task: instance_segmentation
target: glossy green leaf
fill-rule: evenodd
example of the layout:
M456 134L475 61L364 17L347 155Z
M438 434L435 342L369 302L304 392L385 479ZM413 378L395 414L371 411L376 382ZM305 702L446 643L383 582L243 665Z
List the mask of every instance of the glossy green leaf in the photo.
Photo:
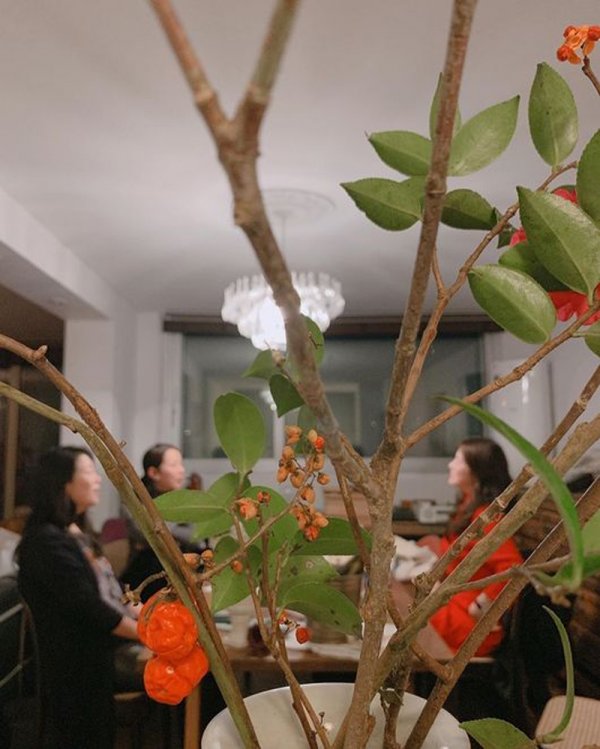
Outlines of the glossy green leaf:
M583 538L574 501L565 483L545 456L533 445L515 430L498 417L473 404L454 397L444 396L441 399L460 407L468 413L494 429L504 436L521 454L528 461L540 480L546 487L554 500L565 527L565 532L568 540L573 565L572 572L572 577L567 583L567 587L571 590L576 590L580 585L583 574L583 559L584 555ZM551 583L552 578L546 576L546 580Z
M424 179L417 177L400 182L378 178L368 178L349 183L342 183L343 187L359 209L374 223L384 229L394 231L399 231L407 229L417 222L421 217L421 208L420 197L424 190Z
M551 300L539 284L527 275L517 270L497 265L484 265L475 267L469 272L468 279L472 294L477 302L496 323L520 339L528 343L542 343L547 340L556 323L556 312Z
M509 248L503 252L498 261L500 265L523 272L530 276L542 286L546 290L559 290L566 289L565 285L559 281L539 262L528 241L526 240Z
M388 131L371 134L369 141L384 163L401 173L411 176L422 176L427 175L431 158L431 141L417 133L406 131Z
M585 332L584 340L586 344L591 351L598 356L600 356L600 322L596 322L588 328Z
M268 380L275 374L279 372L279 369L276 365L273 359L272 350L268 349L259 353L249 367L245 371L242 376L245 377L253 377Z
M301 613L331 627L336 630L360 638L362 630L362 620L357 608L348 597L336 589L322 582L303 582L288 588L283 595L279 595L277 600L278 606L287 608Z
M290 411L303 405L304 401L291 381L285 376L281 374L275 374L270 378L269 383L270 391L277 408L277 415L280 417Z
M551 731L537 738L538 744L552 743L558 741L570 722L572 714L574 702L574 669L572 652L567 632L560 618L548 607L544 606L544 610L549 614L558 630L562 646L565 663L566 684L565 689L565 704L563 714L557 726Z
M600 280L600 230L578 206L558 196L543 192L536 192L520 187L518 189L521 219L529 242L535 253L538 260L553 275L571 289L590 296Z
M578 119L577 110L573 95L568 85L561 75L546 63L542 63L537 66L537 70L530 93L528 112L530 133L536 150L544 161L553 167L559 165L572 151L578 139Z
M280 579L279 594L284 597L291 588L308 582L315 583L323 583L339 576L336 570L322 556L316 555L308 555L306 556L290 557L282 570Z
M474 720L460 723L460 727L464 730L484 749L537 749L538 745L524 733L514 726L506 721L494 718L485 718L487 719Z
M285 509L289 507L289 503L284 498L281 494L269 487L263 486L253 486L245 492L245 495L255 500L259 491L264 491L269 493L271 497L270 501L261 505L261 511L264 522L268 520L272 517L279 514ZM297 521L290 515L288 514L282 517L272 526L268 532L269 536L269 548L276 549L280 547L295 536L298 529ZM245 529L249 536L253 536L259 529L258 521L255 519L243 522Z
M519 96L490 107L482 111L466 122L458 132L452 143L448 174L454 176L464 176L479 170L488 165L501 155L508 146L513 136L516 126L519 102Z
M229 507L239 487L239 477L237 473L228 473L221 477L206 491L182 490L165 493L155 499L155 504L161 515L167 521L190 523L196 523L195 535L202 538L223 533L229 529L232 523Z
M231 393L220 396L216 401L214 407L214 423L222 447L232 464L240 474L244 475L248 473L263 454L265 446L265 428L262 416L258 408L249 398L237 393Z
M467 189L457 189L446 194L441 220L446 225L459 229L488 230L494 227L496 223L496 212L486 199L474 191Z
M438 80L435 93L431 103L429 118L429 128L431 141L435 140L434 139L437 122L443 79L443 74L439 74ZM455 118L453 132L453 137L455 136L462 126L462 121L459 109L457 107Z
M307 541L299 531L295 538L293 555L313 555L317 554L332 555L358 555L359 552L349 521L343 518L330 517L328 525L322 528L317 539L313 541ZM367 549L371 549L371 535L361 528L361 534Z
M211 610L216 613L244 599L250 595L247 576L244 572L236 573L229 566L211 578L212 589ZM239 547L236 541L228 536L221 539L214 550L215 563L219 564L233 555ZM261 562L261 556L258 551L250 546L246 562L255 577L257 576Z
M594 135L585 148L579 160L577 174L577 183L576 183L578 202L581 207L596 223L600 223L600 129Z

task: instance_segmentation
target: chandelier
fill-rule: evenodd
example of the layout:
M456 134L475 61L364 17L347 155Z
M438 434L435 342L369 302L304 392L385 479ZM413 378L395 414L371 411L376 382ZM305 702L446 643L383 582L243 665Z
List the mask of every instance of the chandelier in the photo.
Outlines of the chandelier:
M255 347L262 350L270 348L281 350L286 350L285 328L281 311L274 301L271 290L262 275L250 277L246 276L238 279L226 288L221 315L223 320L237 325L240 334L250 339ZM325 273L301 272L292 272L292 282L301 299L300 311L314 321L322 332L329 327L330 322L343 311L345 303L339 282Z

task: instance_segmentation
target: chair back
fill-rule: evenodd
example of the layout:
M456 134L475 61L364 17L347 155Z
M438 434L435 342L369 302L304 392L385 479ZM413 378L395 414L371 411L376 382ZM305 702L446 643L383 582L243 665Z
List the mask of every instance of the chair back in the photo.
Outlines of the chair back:
M39 661L37 642L32 616L27 605L20 597L15 576L5 576L0 579L0 745L10 746L14 749L34 749L41 745L41 707Z

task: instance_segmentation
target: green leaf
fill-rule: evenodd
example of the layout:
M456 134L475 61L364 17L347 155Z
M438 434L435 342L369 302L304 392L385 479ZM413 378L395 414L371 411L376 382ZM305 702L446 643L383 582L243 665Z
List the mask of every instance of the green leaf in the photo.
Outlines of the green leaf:
M285 376L281 374L274 374L269 381L269 387L273 398L277 407L277 415L280 417L289 411L304 405L304 401L291 381Z
M537 70L530 93L528 112L530 132L534 146L543 160L553 167L561 163L572 151L578 139L578 115L573 95L568 85L561 75L546 63L542 63L537 66Z
M576 189L579 205L596 223L600 223L600 129L594 135L584 149L578 164Z
M311 342L314 347L315 359L317 366L318 366L322 363L325 352L325 345L323 333L315 322L310 317L303 315L304 320L308 330Z
M278 520L269 530L269 548L274 549L278 549L285 543L293 538L296 534L298 527L296 520L288 514ZM259 491L269 492L271 498L269 503L263 503L261 507L262 516L264 521L268 520L272 517L279 514L285 509L289 507L289 503L277 492L269 487L263 486L252 486L244 495L256 500ZM259 529L258 521L255 519L243 522L244 527L249 536L253 536Z
M494 718L475 720L460 723L460 727L464 730L477 742L481 745L482 749L537 749L538 744L517 728L506 721Z
M441 399L458 406L503 435L526 458L541 481L546 487L554 500L565 527L565 531L569 544L573 565L573 576L568 582L568 588L575 591L581 583L583 571L583 538L574 501L566 485L554 468L543 454L533 445L505 422L496 416L475 405L454 397L442 396ZM545 576L546 580L551 582L552 578Z
M416 133L407 131L389 131L371 134L369 141L384 163L401 173L411 176L422 176L427 175L431 158L431 151L432 145L430 140Z
M273 354L271 350L267 349L259 353L251 364L242 375L244 377L251 377L269 380L273 375L280 372L273 359Z
M214 614L246 598L250 593L248 585L248 579L245 572L239 573L234 572L229 566L211 578L212 592L211 607ZM239 547L236 541L228 536L221 539L214 550L214 563L219 564L233 555ZM257 549L250 546L246 562L255 577L261 565L261 556Z
M480 195L474 191L467 189L459 189L446 193L441 221L448 226L460 229L484 230L493 228L496 223L496 213L493 207Z
M202 538L220 534L230 529L232 522L229 507L239 488L239 476L235 473L228 473L219 478L208 490L204 491L183 490L165 493L155 499L155 504L165 521L196 523L195 536Z
M469 273L468 278L471 291L476 301L496 323L520 339L528 343L541 343L547 340L556 323L556 311L550 299L540 285L526 274L519 271L497 265L484 265L473 268Z
M332 555L358 555L359 551L354 538L350 524L346 519L331 517L327 526L321 529L317 539L309 543L299 531L293 544L294 550L292 556L299 555L313 555L317 554ZM371 549L371 535L361 528L361 534L367 549Z
M490 107L480 112L463 125L453 140L451 149L449 169L448 174L454 176L464 176L484 168L501 155L512 139L516 126L519 102L519 96Z
M499 265L523 272L530 276L542 286L546 290L559 290L566 289L565 285L560 282L539 262L528 241L526 240L508 248L498 259Z
M321 365L325 352L325 346L323 333L315 322L309 316L301 315L308 330L309 338L314 353L315 361L317 367ZM286 363L293 379L298 379L299 375L298 367L291 356L289 356Z
M443 74L440 73L433 99L432 99L429 116L429 128L431 141L434 140L442 88L443 78ZM453 130L453 138L461 128L462 121L460 112L457 107Z
M384 229L394 231L401 231L409 228L421 218L421 208L420 197L424 190L424 179L418 177L399 182L378 178L368 178L349 183L342 183L343 187L359 209L374 223Z
M600 509L592 516L584 526L582 532L585 557L584 562L584 577L587 578L597 573L600 569ZM568 561L559 571L555 577L556 581L565 578L569 579L572 574L571 570L572 564Z
M600 231L591 220L578 206L558 196L543 192L536 192L520 187L518 189L521 219L529 241L539 261L553 275L571 289L591 297L596 286L600 281Z
M565 693L565 704L563 714L557 726L550 732L542 736L537 738L539 745L558 741L570 722L572 714L574 702L574 671L572 651L566 630L560 618L549 608L544 606L544 610L549 614L558 630L561 641L565 663L566 680Z
M585 554L591 554L595 553L600 554L600 509L594 513L584 526L582 531Z
M346 595L322 582L303 582L286 589L285 594L278 596L278 606L299 612L337 630L360 638L362 630L362 621L357 608Z
M245 475L250 471L264 452L265 442L265 428L262 416L256 405L248 398L237 393L230 393L220 396L216 401L214 407L214 417L215 427L222 447L232 464L240 474Z
M588 328L584 337L585 342L588 347L592 352L598 356L600 356L600 322L596 322Z
M290 589L306 583L324 583L334 578L338 577L338 573L322 556L314 555L306 556L290 557L281 572L279 591L280 596L285 597Z

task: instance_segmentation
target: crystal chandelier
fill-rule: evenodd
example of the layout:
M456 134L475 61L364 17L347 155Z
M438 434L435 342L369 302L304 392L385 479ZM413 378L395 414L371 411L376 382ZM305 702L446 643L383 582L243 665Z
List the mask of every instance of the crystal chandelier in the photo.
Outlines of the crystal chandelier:
M250 277L246 276L238 279L226 288L221 315L224 321L236 324L241 335L251 339L253 345L259 349L271 348L281 350L286 350L285 330L282 314L275 302L270 288L262 275ZM342 313L345 303L338 281L323 273L301 272L292 272L292 282L301 299L301 313L309 317L317 324L321 331L325 331L333 319Z

